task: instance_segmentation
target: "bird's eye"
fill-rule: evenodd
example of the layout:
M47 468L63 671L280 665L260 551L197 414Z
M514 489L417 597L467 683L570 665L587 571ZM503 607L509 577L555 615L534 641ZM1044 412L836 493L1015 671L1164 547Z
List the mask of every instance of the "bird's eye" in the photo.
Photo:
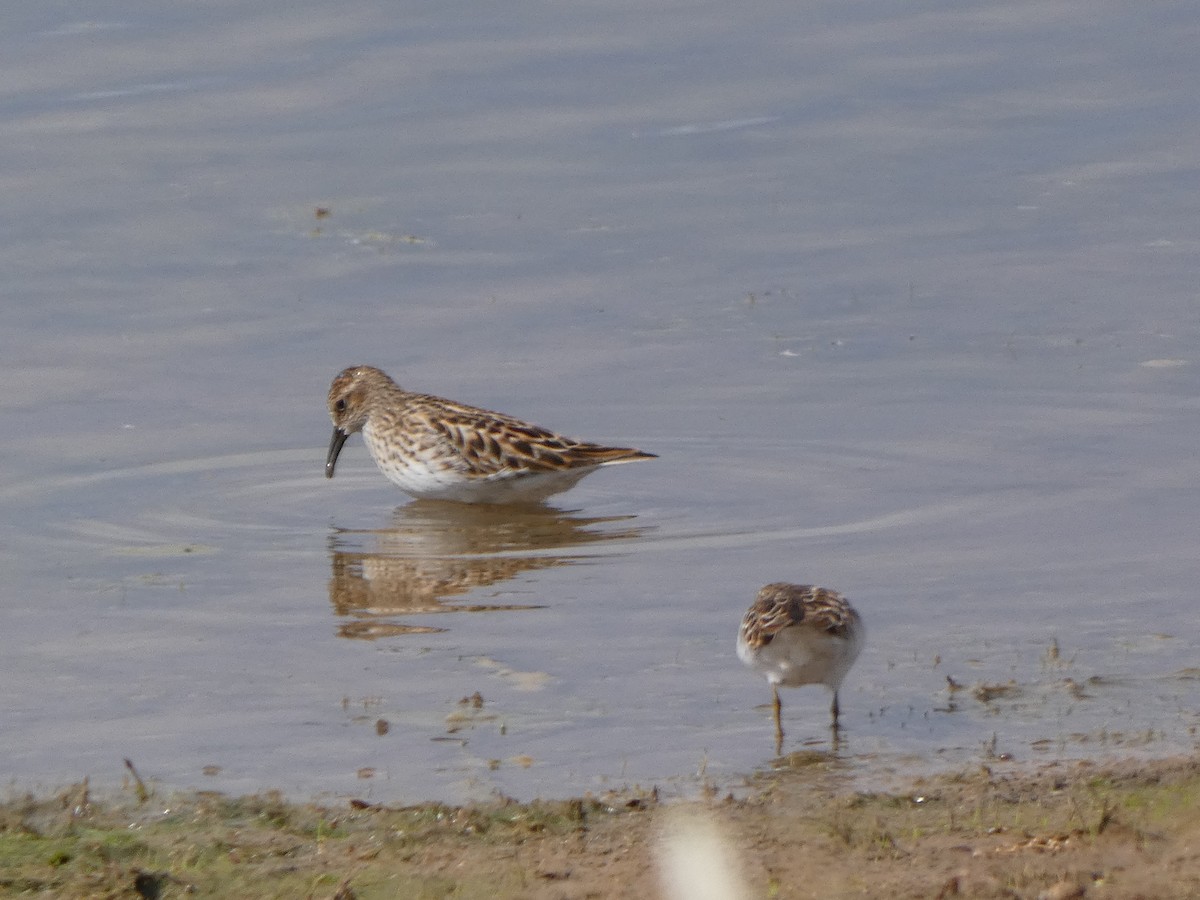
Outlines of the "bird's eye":
M340 413L345 411L346 407L346 402L344 398L341 398L336 401L335 406L336 411Z

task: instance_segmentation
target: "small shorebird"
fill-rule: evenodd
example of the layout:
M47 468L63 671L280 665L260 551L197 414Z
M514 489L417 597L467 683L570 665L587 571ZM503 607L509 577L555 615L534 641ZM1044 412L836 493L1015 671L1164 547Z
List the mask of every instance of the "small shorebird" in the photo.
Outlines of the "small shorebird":
M609 447L571 439L508 416L439 397L402 390L384 371L368 366L353 366L342 371L332 382L327 401L334 428L326 463L326 477L332 478L339 453L350 435L360 430L374 461L388 479L413 497L487 504L538 501L567 489L600 466L656 458L653 454L630 448Z
M772 686L777 754L781 752L783 737L778 686L826 685L834 693L831 708L832 728L836 737L839 717L838 689L860 652L866 634L859 615L840 593L820 587L777 582L763 587L743 618L737 638L737 654L744 663L765 677Z

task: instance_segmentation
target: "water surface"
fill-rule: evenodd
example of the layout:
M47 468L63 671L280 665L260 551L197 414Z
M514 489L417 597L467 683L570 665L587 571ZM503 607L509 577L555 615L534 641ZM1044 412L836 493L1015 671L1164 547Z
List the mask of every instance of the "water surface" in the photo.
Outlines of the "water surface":
M186 10L115 0L87 12L52 3L14 15L0 38L3 308L0 642L6 773L14 787L120 783L125 756L160 785L418 800L508 793L524 797L651 783L688 793L705 777L729 784L772 760L769 689L734 658L736 623L762 582L793 579L842 589L864 614L870 643L843 689L844 759L864 779L981 759L1174 753L1195 745L1197 398L1197 16L1189 4L931 3L896 11L836 3L664 6L610 2L398 9L388 3L212 5ZM378 364L406 386L509 412L579 437L641 447L662 458L595 474L548 509L506 514L409 502L378 474L355 438L330 482L323 477L328 381L346 364ZM827 697L816 687L784 694L788 749L828 749Z

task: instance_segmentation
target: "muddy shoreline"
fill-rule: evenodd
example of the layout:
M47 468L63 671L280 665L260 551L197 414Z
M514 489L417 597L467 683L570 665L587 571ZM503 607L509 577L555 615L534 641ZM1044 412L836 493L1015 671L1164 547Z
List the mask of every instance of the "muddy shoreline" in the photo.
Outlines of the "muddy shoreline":
M271 792L237 798L206 791L162 796L133 782L122 796L95 801L84 782L52 796L12 795L0 808L0 896L107 897L266 897L359 898L396 897L565 898L674 896L663 875L665 857L691 842L710 840L720 846L697 851L706 865L724 857L727 865L702 877L732 897L968 897L1025 898L1132 897L1200 897L1200 756L1151 761L1061 762L1032 766L1000 762L921 779L887 792L856 791L827 759L797 756L754 778L745 798L716 793L696 801L662 802L653 789L530 803L502 799L460 806L432 803L395 807L354 800L337 804L293 803Z

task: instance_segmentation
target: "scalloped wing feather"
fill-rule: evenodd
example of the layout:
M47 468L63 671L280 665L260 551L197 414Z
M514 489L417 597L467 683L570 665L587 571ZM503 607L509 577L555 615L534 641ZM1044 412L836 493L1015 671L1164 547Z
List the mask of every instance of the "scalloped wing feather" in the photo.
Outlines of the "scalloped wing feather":
M749 647L756 649L766 645L783 629L802 624L814 629L844 636L852 627L857 615L840 593L820 587L779 582L764 586L747 612L741 625L743 638Z
M410 398L407 412L410 417L420 418L426 428L436 430L466 463L470 473L485 477L505 473L534 472L557 472L621 461L650 458L654 455L629 448L614 448L565 438L548 430L499 413L462 405L429 395Z

